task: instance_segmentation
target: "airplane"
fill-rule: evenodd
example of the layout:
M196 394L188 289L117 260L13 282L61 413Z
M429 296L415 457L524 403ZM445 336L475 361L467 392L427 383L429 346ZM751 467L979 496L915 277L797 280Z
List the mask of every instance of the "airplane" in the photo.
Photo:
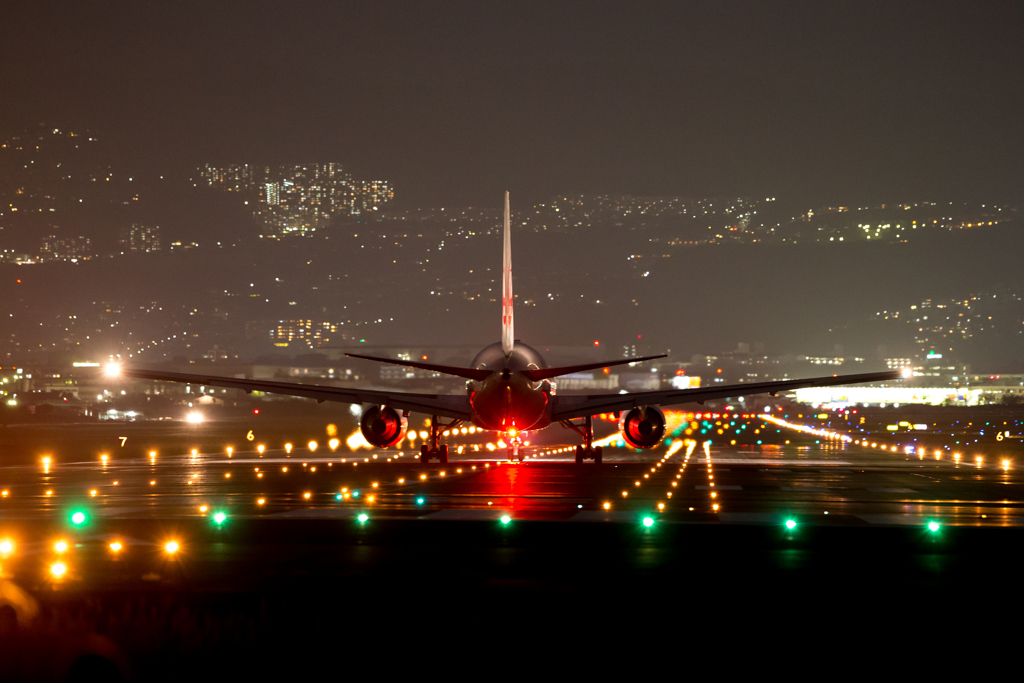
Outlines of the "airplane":
M666 434L666 419L660 407L694 403L723 398L785 392L801 388L896 380L903 378L901 370L790 380L612 394L557 395L555 379L562 375L664 358L666 354L550 368L537 350L514 338L513 301L509 195L506 191L503 221L502 318L500 340L482 349L467 368L353 354L346 356L432 371L467 379L466 394L429 394L337 387L114 367L114 372L131 378L186 383L272 393L366 406L360 418L360 429L366 441L377 448L392 448L405 437L410 412L429 415L429 436L420 451L420 462L427 463L436 457L441 463L448 463L449 445L439 443L443 433L464 423L498 433L508 442L508 459L524 459L521 447L524 435L557 423L578 433L583 443L575 447L575 462L602 462L602 448L594 446L593 416L606 413L618 414L621 437L629 446L640 449L657 447Z

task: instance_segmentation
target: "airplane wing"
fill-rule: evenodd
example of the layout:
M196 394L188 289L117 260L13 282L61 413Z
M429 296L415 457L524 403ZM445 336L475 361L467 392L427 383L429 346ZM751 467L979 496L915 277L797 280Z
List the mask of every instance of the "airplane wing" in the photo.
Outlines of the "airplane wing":
M457 395L433 394L421 394L324 386L319 385L233 378L212 375L190 374L123 368L118 372L121 376L150 380L166 381L229 388L240 389L248 393L256 391L309 398L321 403L327 401L355 404L372 404L385 405L406 411L469 420L471 413L468 397Z
M881 372L756 383L746 383L686 389L643 392L620 394L574 395L556 395L552 416L553 421L557 421L609 412L628 410L634 407L650 405L669 406L690 403L702 403L708 400L759 394L773 394L802 388L832 386L903 379L902 371Z

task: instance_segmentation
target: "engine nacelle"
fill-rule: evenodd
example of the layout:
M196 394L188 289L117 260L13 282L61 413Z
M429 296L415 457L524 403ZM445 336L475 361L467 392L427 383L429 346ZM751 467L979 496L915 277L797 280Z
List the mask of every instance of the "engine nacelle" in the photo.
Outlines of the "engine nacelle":
M618 428L623 439L630 447L642 449L657 446L665 436L666 428L666 419L661 409L655 406L648 406L644 408L634 408L626 412L621 412Z
M374 405L365 410L361 418L360 425L361 432L366 441L377 448L388 448L396 444L404 438L408 424L408 418L393 408Z

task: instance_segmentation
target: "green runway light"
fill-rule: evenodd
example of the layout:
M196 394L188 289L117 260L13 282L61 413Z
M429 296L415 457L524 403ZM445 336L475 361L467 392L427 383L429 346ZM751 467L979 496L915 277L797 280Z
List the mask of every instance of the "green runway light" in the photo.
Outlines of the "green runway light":
M81 526L87 521L87 517L85 512L79 510L74 512L71 516L71 522L76 526Z
M508 525L511 521L511 517L507 515L503 515L500 519L501 523L504 525Z
M927 526L928 530L932 532L937 532L940 528L940 524L934 521L930 521Z
M792 530L796 528L797 524L794 519L790 519L786 520L785 525L788 530Z
M654 519L649 516L645 516L647 517L644 517L642 522L644 526L648 528L652 527L654 523Z
M421 505L424 504L426 498L420 497L416 499L417 504Z
M358 497L359 496L359 492L358 490L354 490L352 493L353 498L354 497Z
M341 500L343 499L343 495L339 493L340 494L336 494L336 500Z
M364 523L368 521L369 518L367 514L363 513L361 513L357 518L360 523Z
M223 512L218 512L214 514L213 519L214 522L219 525L223 524L227 520L227 515Z

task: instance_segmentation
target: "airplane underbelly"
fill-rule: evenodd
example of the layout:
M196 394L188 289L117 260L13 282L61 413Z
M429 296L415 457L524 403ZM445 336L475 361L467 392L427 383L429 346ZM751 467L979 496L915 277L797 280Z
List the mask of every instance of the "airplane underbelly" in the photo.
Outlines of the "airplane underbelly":
M470 403L473 410L472 420L475 425L485 429L503 431L513 428L522 431L542 428L550 424L547 414L548 395L544 392L515 384L501 382L484 386L470 395Z

